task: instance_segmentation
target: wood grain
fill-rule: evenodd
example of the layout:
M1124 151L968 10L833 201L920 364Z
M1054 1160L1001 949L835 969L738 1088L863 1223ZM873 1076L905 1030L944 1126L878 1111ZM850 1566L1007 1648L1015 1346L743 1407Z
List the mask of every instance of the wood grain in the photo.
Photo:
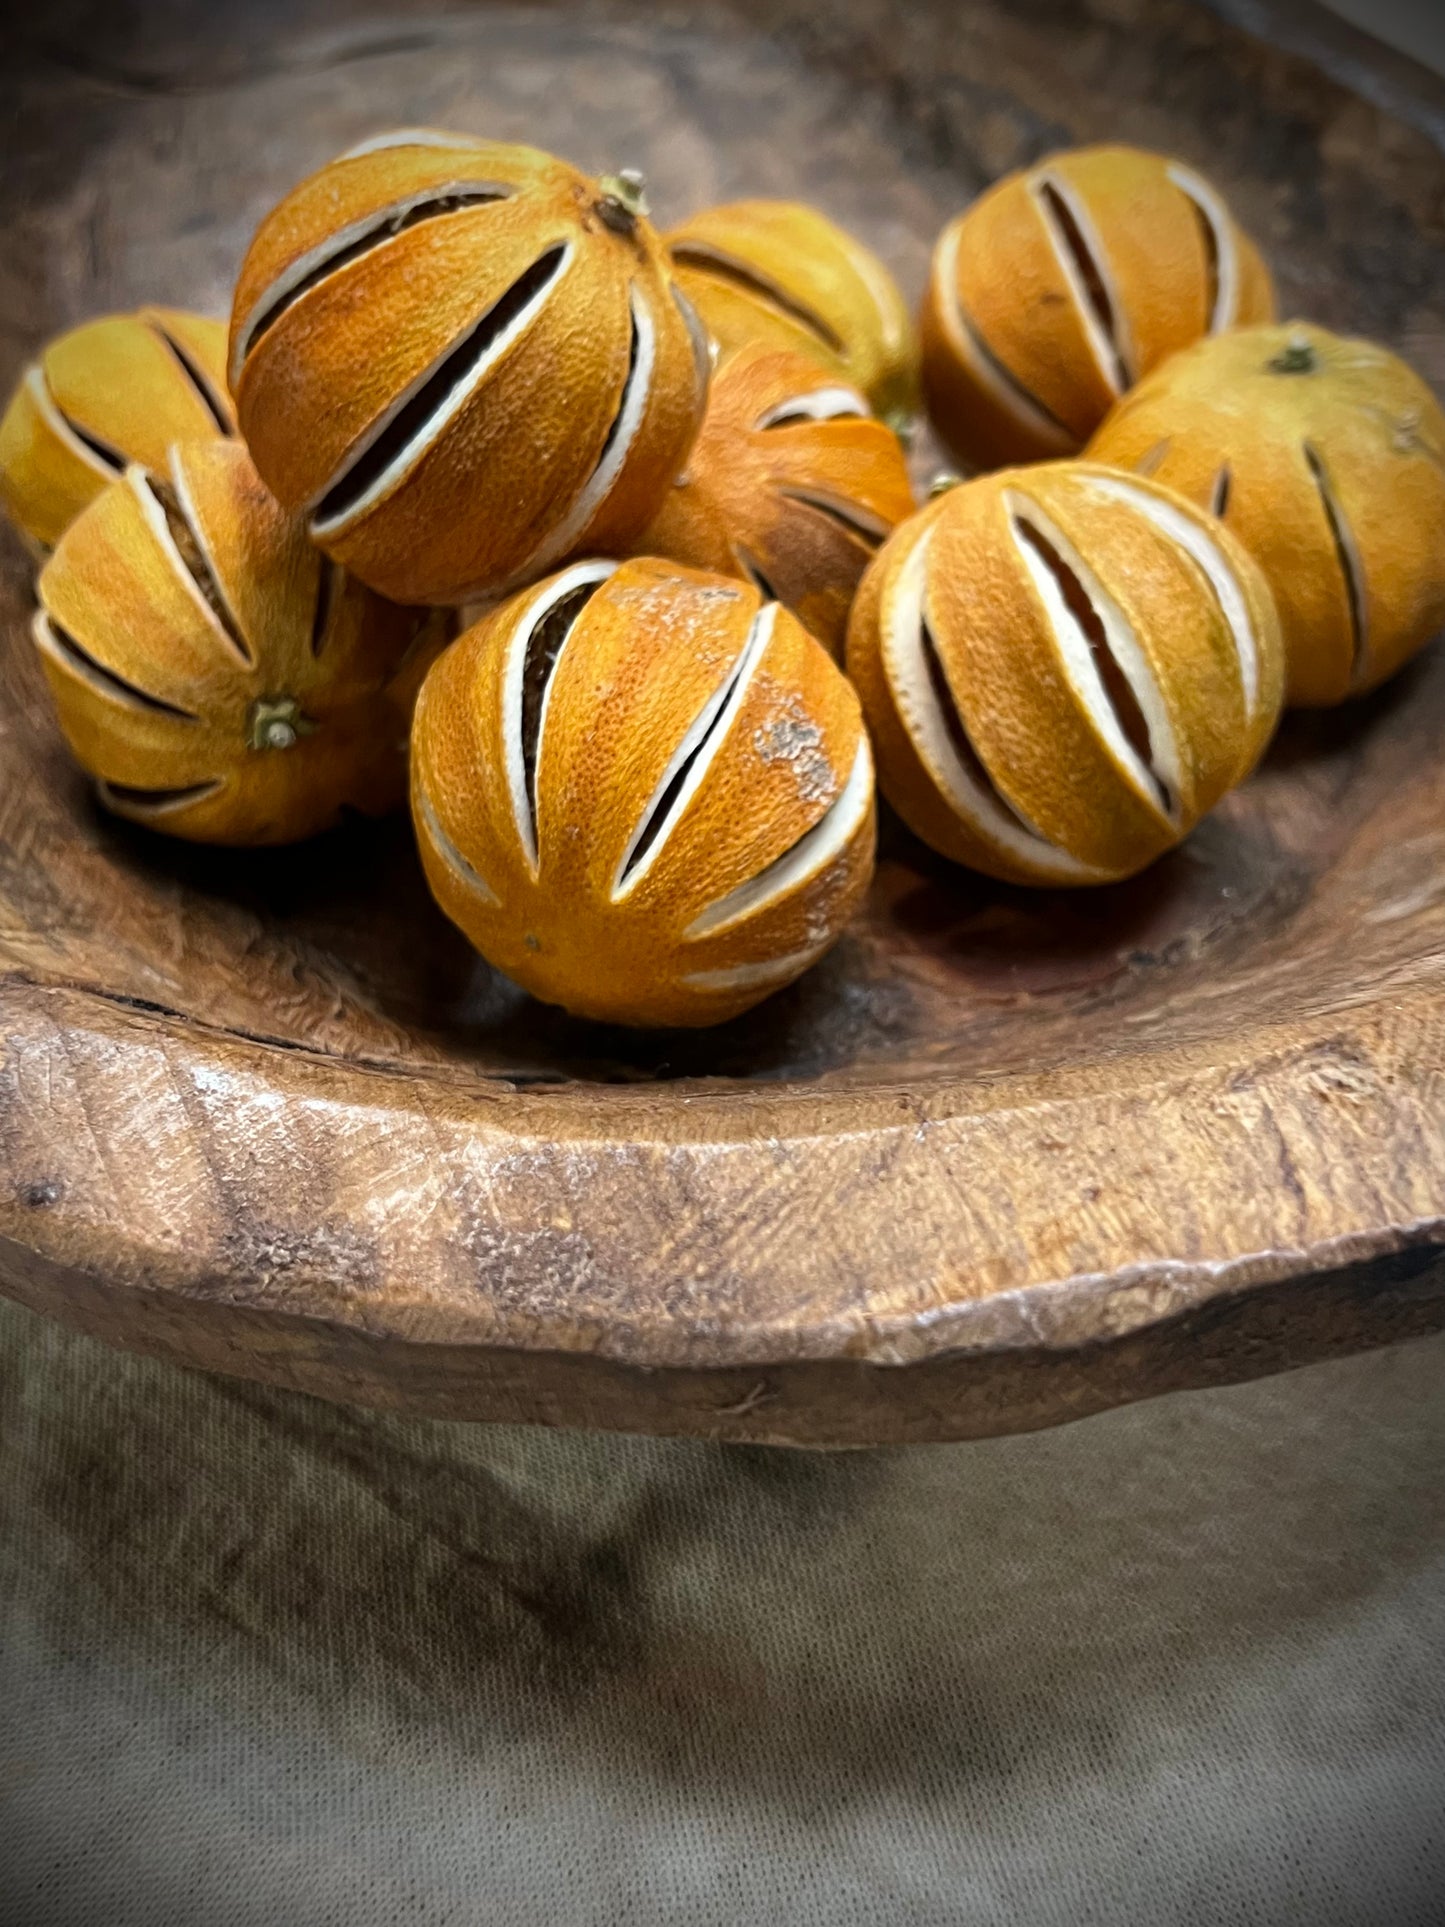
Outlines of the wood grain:
M1050 1423L1129 1398L1268 1371L1445 1324L1445 653L1351 712L1289 720L1261 776L1144 879L1084 896L1030 895L950 871L890 824L868 914L820 971L716 1034L602 1032L530 1003L480 964L428 903L404 824L353 828L289 853L184 850L102 818L62 752L24 636L30 584L18 542L6 539L0 583L0 1036L0 1287L120 1344L327 1394L444 1413L815 1443L967 1436ZM0 103L13 130L1 171L0 376L8 383L45 333L92 312L154 298L220 310L253 221L302 172L381 125L432 121L557 146L584 166L643 165L660 218L745 191L810 197L884 253L916 296L934 231L992 175L1059 142L1113 136L1170 147L1215 176L1272 256L1288 306L1400 346L1439 386L1445 374L1445 89L1392 58L1375 87L1353 37L1330 77L1182 0L802 6L397 9L290 0L233 11L173 0L164 14L59 4L0 63Z

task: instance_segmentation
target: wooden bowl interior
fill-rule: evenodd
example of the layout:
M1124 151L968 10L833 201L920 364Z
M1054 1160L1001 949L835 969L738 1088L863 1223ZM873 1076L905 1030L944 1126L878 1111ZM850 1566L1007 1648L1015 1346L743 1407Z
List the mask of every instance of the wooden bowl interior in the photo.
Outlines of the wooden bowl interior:
M1445 773L1436 750L1445 708L1445 661L1433 657L1374 700L1331 716L1290 718L1262 773L1176 853L1133 882L1085 894L1002 888L937 860L890 820L868 913L823 967L746 1018L710 1033L635 1034L577 1023L522 996L479 961L427 900L404 823L355 826L293 850L242 854L188 848L103 817L60 747L25 636L30 568L7 537L4 569L6 755L27 816L23 851L10 851L11 942L29 966L231 1030L392 1064L445 1066L458 1077L515 1082L823 1079L834 1085L972 1078L1147 1052L1359 998L1391 974L1420 967L1441 934L1426 906L1438 860ZM1349 218L1365 187L1348 152L1307 182L1280 146L1311 131L1260 111L1257 86L1227 105L1230 61L1248 66L1249 43L1231 38L1191 86L1171 79L1166 58L1196 22L1154 8L1127 38L1076 11L1053 31L974 8L951 59L979 76L962 89L938 70L935 96L898 84L945 13L898 14L889 67L870 74L828 42L743 30L725 13L710 28L490 7L387 34L320 9L242 56L215 26L201 43L98 45L101 82L81 112L31 126L25 225L44 238L42 283L11 254L9 300L25 331L13 350L93 311L158 298L225 312L230 280L255 219L299 175L382 124L446 124L558 148L589 169L641 165L661 222L717 199L753 193L812 199L875 246L916 298L934 233L992 175L1057 142L1106 136L1164 144L1211 170L1274 261L1284 308L1410 345L1441 373L1439 311L1410 297L1442 282L1430 235L1398 219L1389 276L1360 272L1361 235ZM189 72L197 91L145 95L136 61Z

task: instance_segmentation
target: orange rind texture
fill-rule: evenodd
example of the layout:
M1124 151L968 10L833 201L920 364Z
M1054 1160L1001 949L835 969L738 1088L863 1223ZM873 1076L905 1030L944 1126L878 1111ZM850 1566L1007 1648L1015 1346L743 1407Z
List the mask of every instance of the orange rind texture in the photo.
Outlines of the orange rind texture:
M183 311L149 306L133 314L108 316L88 322L52 340L23 374L0 421L0 502L35 553L48 554L77 515L132 462L163 472L171 442L234 433L235 421L225 379L225 323Z
M110 810L167 834L203 842L250 845L291 842L334 824L345 807L376 815L403 801L410 704L422 667L445 638L444 616L387 603L323 558L265 489L238 441L177 444L162 475L133 465L76 518L40 575L34 637L62 731Z
M895 532L865 576L850 620L847 660L874 741L881 790L913 830L943 855L1007 881L1051 886L1101 883L1132 875L1173 845L1255 764L1276 725L1284 661L1272 600L1262 574L1227 530L1182 497L1149 482L1078 461L1001 471L951 490Z
M708 1025L736 1015L795 978L829 949L866 890L875 841L872 760L855 693L820 646L787 611L748 584L650 559L578 563L505 603L467 632L432 667L417 703L412 745L412 810L424 866L436 900L486 959L538 997L586 1017L633 1025Z
M1090 446L1090 459L1145 473L1218 513L1263 569L1277 602L1287 657L1287 702L1297 706L1328 706L1372 689L1400 669L1445 623L1445 414L1427 384L1398 357L1371 342L1346 339L1307 323L1249 329L1198 344L1155 372L1113 411Z
M856 239L811 206L757 198L704 210L664 236L679 281L723 353L756 341L810 355L835 377L862 391L877 416L900 428L910 420L918 407L918 347L912 320L898 287L882 262Z
M848 612L862 572L883 540L915 507L903 451L895 433L873 417L863 396L807 357L755 343L726 356L715 372L704 422L687 464L657 516L637 541L637 551L741 577L786 605L837 659L841 657Z
M454 603L538 576L573 552L625 547L655 511L687 453L703 412L709 359L703 327L673 284L666 254L648 221L624 208L612 190L539 151L418 129L373 139L303 182L262 222L243 264L233 307L229 368L242 428L262 477L329 555L379 591L401 602Z
M1177 160L1119 145L1060 152L999 181L943 230L935 249L921 316L923 385L933 425L958 461L975 470L1078 453L1121 395L1165 358L1206 335L1274 317L1271 276L1257 250L1206 178Z

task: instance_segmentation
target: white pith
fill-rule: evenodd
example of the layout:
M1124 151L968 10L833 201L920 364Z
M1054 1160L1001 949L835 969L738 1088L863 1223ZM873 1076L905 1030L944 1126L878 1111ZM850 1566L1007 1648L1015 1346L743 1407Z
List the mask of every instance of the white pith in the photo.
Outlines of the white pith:
M1113 758L1142 800L1174 824L1182 787L1182 770L1172 722L1154 674L1125 614L1084 559L1036 502L1012 491L1003 492L1012 538L1047 612L1065 675ZM1067 601L1053 570L1021 533L1020 520L1032 523L1078 580L1105 632L1110 654L1128 684L1148 729L1149 758L1143 759L1128 738L1104 685L1087 635ZM1161 779L1170 802L1162 805L1158 791Z
M461 193L489 193L500 199L512 196L516 190L508 184L475 180L453 180L422 187L328 234L325 239L290 263L256 300L237 335L227 375L234 392L250 349L257 322L298 285L329 261L372 233L378 234L378 249L387 243L386 231L392 222L423 203Z
M897 294L887 270L866 251L861 249L849 257L849 266L866 288L884 336L890 348L895 348L898 336L897 313Z
M494 338L469 375L447 395L361 495L340 513L327 518L313 517L308 528L313 538L334 537L352 526L402 483L513 345L526 332L552 296L571 264L575 248L568 242L552 275ZM395 399L345 455L344 460L315 496L315 501L324 500L460 345L469 329L453 340ZM471 327L477 327L485 317L480 315Z
M181 811L208 800L226 786L224 778L215 778L192 785L176 786L185 793L154 802L144 803L131 798L119 797L108 779L96 778L97 789L104 802L117 814L153 817Z
M637 354L622 394L615 429L607 452L580 491L563 521L553 530L512 579L531 577L576 546L603 508L616 485L644 419L651 397L656 364L656 328L650 307L635 286L629 292L629 311L637 332Z
M933 694L923 648L924 600L927 578L927 557L934 530L927 529L905 558L881 609L881 649L886 677L912 745L943 797L974 834L1015 861L1036 871L1045 881L1074 882L1092 879L1104 874L1068 854L1022 824L1004 808L998 797L982 787L958 756Z
M678 309L688 330L694 360L695 400L700 400L706 393L713 365L714 345L693 304L676 282L670 281L668 285L671 298Z
M1174 505L1134 485L1125 477L1089 475L1080 479L1095 493L1128 505L1186 551L1205 574L1223 614L1234 643L1247 718L1255 719L1260 698L1260 667L1259 648L1244 591L1226 555L1207 531Z
M1167 170L1168 177L1194 205L1210 227L1214 242L1217 281L1213 311L1210 315L1207 332L1213 334L1233 326L1237 318L1239 297L1239 252L1235 242L1233 224L1227 210L1212 189L1203 179L1177 164L1171 164Z
M183 515L205 559L218 592L225 598L225 590L212 549L207 539L203 523L197 512L182 463L177 457L180 451L173 449L170 467L170 479ZM241 649L222 623L207 599L197 591L198 597L230 655L249 669L254 666L254 657ZM187 585L196 591L194 580L171 539L167 527L167 545L174 563L179 564ZM243 631L240 619L227 596L226 606L238 631ZM248 635L245 640L249 648L250 640Z
M351 148L338 157L338 161L347 161L392 148L408 146L467 149L484 145L476 137L427 128L404 128L373 136Z
M437 853L459 882L486 907L501 907L498 895L457 847L444 830L424 789L419 788L417 793L418 813Z
M841 791L819 821L785 853L756 876L738 886L703 910L683 932L685 941L714 935L745 919L756 916L800 889L842 857L866 818L872 793L872 761L866 734L861 737L850 774Z
M739 712L756 669L771 640L779 605L770 601L753 620L739 656L686 731L641 814L620 860L611 893L613 903L624 901L654 866L707 776ZM669 812L640 861L629 870L634 852L659 806L680 771L695 754L695 758Z
M1097 368L1115 396L1124 392L1134 382L1133 355L1127 337L1127 319L1109 272L1107 258L1086 207L1067 181L1052 172L1032 177L1030 185L1055 257L1068 283ZM1094 304L1066 238L1040 190L1047 185L1067 207L1097 273L1107 293L1114 325L1112 336L1095 311Z
M42 367L37 363L26 374L25 383L45 424L65 446L69 452L85 464L93 473L106 482L116 479L117 470L101 458L79 438L51 396Z
M552 609L580 586L603 581L615 571L616 563L591 561L573 566L545 585L520 611L510 632L503 672L502 725L505 770L515 826L528 863L535 876L539 861L537 835L527 788L523 728L526 659L532 635ZM554 656L539 715L535 766L540 767L549 702L566 637Z
M74 655L61 644L53 631L47 612L38 607L32 617L31 632L37 648L65 673L85 683L87 687L104 700L148 716L158 714L142 700L99 676L84 659ZM180 723L192 719L177 713L172 719Z
M1073 452L1078 445L1074 437L1028 395L1026 390L1004 377L989 357L981 352L971 326L965 321L957 288L957 258L962 230L957 224L945 231L935 256L932 272L934 303L943 331L956 355L1001 409L1047 449L1063 454Z
M678 981L684 986L705 991L721 991L746 989L774 982L780 982L800 974L831 944L834 935L831 931L816 943L802 950L758 962L683 974Z
M249 669L253 665L238 649L195 579L174 541L163 509L148 484L147 472L137 464L126 469L125 480L138 502L148 527L179 584L210 630L220 642L228 657ZM194 533L197 525L178 486L176 493ZM169 479L174 487L178 479L174 464ZM210 562L209 553L198 537L198 544Z
M871 412L865 399L852 389L844 386L831 386L814 390L776 404L764 412L755 423L756 430L766 430L781 418L799 417L819 421L843 418L870 418Z

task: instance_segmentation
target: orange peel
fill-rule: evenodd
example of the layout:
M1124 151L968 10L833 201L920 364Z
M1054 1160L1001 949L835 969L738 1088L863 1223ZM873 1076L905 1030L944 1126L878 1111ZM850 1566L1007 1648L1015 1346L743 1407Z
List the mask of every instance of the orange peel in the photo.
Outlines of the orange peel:
M1275 594L1287 656L1287 702L1302 706L1328 706L1378 686L1414 655L1445 623L1445 413L1427 384L1397 356L1369 341L1347 339L1310 324L1294 322L1235 333L1195 345L1143 382L1107 419L1088 451L1096 461L1147 473L1218 514L1261 566Z
M587 1017L634 1025L707 1025L736 1015L795 978L829 949L867 888L875 850L872 760L855 693L825 652L788 611L744 583L652 560L579 562L500 606L461 637L431 668L417 703L412 746L412 811L425 871L436 900L485 958L539 998Z
M936 246L921 317L923 383L930 417L955 458L974 470L1077 453L1119 397L1165 358L1205 335L1274 317L1271 277L1258 251L1205 177L1177 160L1122 145L1062 151L1003 178L945 227Z
M83 324L51 340L21 378L0 421L0 502L35 552L43 556L53 548L71 522L131 462L163 472L171 442L234 433L234 416L225 378L225 323L180 310L148 306L132 314L112 315Z
M328 554L379 591L400 602L458 602L543 573L571 553L625 546L657 509L695 434L706 398L707 344L700 323L676 288L635 175L593 181L541 151L414 128L369 140L301 183L262 221L242 266L233 306L229 368L241 426L263 479Z
M699 213L664 236L678 279L724 353L756 340L810 355L838 379L862 390L875 414L902 431L918 406L918 347L912 320L894 279L875 254L816 209L801 203L755 199L718 206Z
M903 451L895 433L872 416L864 397L809 358L754 342L723 359L714 376L704 422L687 464L654 520L638 539L637 551L748 579L766 596L781 600L836 658L841 656L848 612L860 576L882 541L915 507Z
M34 638L62 732L111 811L167 834L208 843L269 844L293 841L332 825L345 806L376 815L403 801L409 708L422 671L445 637L445 617L385 602L323 558L264 488L238 441L177 444L162 474L135 465L107 486L70 526L40 576Z
M1265 579L1239 544L1217 522L1171 490L1094 465L1070 462L1008 470L955 487L896 531L864 577L850 621L846 661L874 740L881 790L912 829L941 854L1007 881L1059 886L1101 883L1132 875L1176 843L1258 760L1278 718L1284 666L1278 624Z

